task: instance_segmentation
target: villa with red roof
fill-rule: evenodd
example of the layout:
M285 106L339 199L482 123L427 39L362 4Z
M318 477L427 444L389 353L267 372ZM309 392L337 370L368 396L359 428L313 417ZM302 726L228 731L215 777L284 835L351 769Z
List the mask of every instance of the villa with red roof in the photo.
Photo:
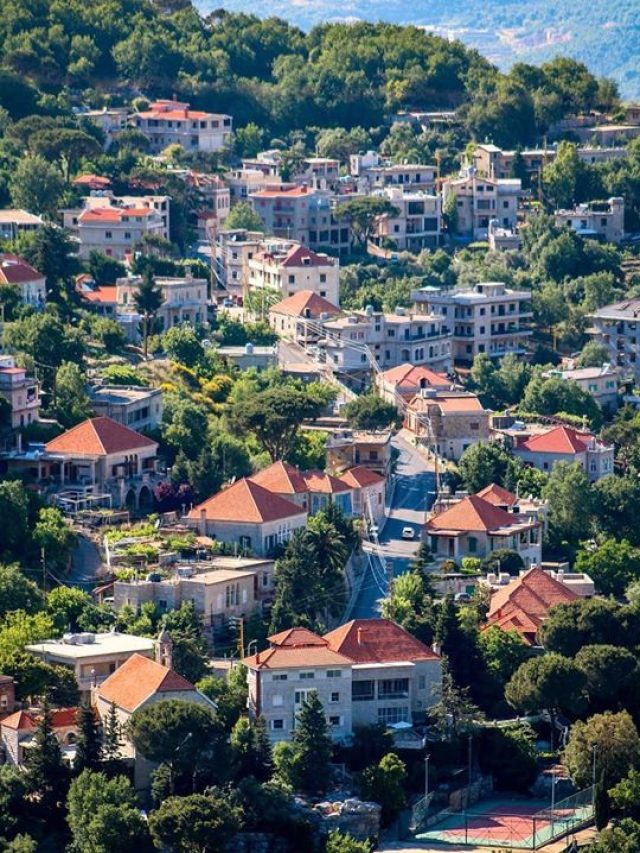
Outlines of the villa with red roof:
M304 345L315 344L324 334L321 325L324 320L340 316L342 312L337 306L311 290L300 290L293 295L284 298L269 309L269 322L271 327L280 337L289 339Z
M13 766L24 767L26 763L29 751L35 746L35 735L42 715L38 709L29 710L20 710L0 720L0 744L4 753L6 763ZM78 731L77 719L78 707L54 709L51 712L51 723L53 732L60 746L63 759L68 762L72 762L75 756Z
M222 542L236 544L241 549L258 556L269 556L280 545L288 541L295 531L306 526L308 513L301 505L270 490L252 479L244 478L225 488L192 509L187 516L187 523L202 535Z
M354 726L378 724L389 726L423 720L426 710L437 701L437 689L441 681L441 660L438 654L391 621L384 619L353 620L321 637L305 628L293 628L268 638L270 648L242 660L248 669L249 711L252 716L264 715L272 741L289 740L302 703L312 690L316 691L324 707L331 736L337 741L348 741Z
M313 516L330 503L334 503L346 516L353 515L352 497L352 487L342 479L320 471L300 471L294 466L282 461L277 461L265 469L251 476L251 480L272 492L297 504Z
M496 495L492 492L483 497L477 494L465 497L441 511L435 513L426 524L425 531L429 538L431 549L436 559L458 561L465 557L487 558L495 551L505 549L516 551L527 567L541 562L541 523L535 517L523 516L495 503Z
M485 628L495 626L505 631L516 631L528 645L537 645L537 633L539 628L552 606L562 603L568 603L578 599L579 595L574 590L539 567L534 567L516 578L507 585L495 591L491 598Z
M0 254L0 285L10 285L16 287L20 294L21 301L36 308L43 308L46 300L46 283L44 275L35 269L22 258L17 255L9 253Z
M0 474L17 473L38 484L57 487L56 498L58 505L71 512L86 508L89 504L128 508L132 510L148 511L153 503L152 490L161 477L156 468L158 444L144 435L106 416L89 418L61 434L36 451L29 448L6 455L0 459Z
M411 400L424 389L434 389L442 391L448 391L454 387L451 379L445 374L434 371L425 365L416 365L405 363L376 375L375 382L381 397L396 406L398 395L407 402Z
M170 145L180 144L186 152L219 152L230 145L232 134L232 117L225 114L215 114L191 109L189 103L172 100L157 100L149 105L147 109L138 112L131 116L131 122L149 141L151 153L160 153Z
M340 479L352 488L352 509L355 516L370 518L377 522L385 516L385 502L386 480L383 475L367 467L358 465L339 475Z
M335 306L339 305L339 264L337 259L316 252L298 243L288 246L275 244L273 249L267 244L264 250L254 255L248 262L248 285L250 290L270 290L285 298L290 297L301 291L311 291Z
M592 482L614 472L614 446L606 444L590 433L562 425L554 427L546 431L520 436L510 434L513 453L525 463L547 473L551 471L557 462L562 461L579 464Z

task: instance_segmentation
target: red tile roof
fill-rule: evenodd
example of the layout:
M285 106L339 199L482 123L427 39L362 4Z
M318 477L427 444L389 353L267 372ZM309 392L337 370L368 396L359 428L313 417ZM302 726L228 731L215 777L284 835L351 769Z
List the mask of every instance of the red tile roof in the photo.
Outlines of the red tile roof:
M91 174L85 174L77 177L72 181L73 184L79 186L85 186L97 190L105 189L111 186L111 182L108 178Z
M351 487L340 479L324 472L320 471L310 471L302 473L309 492L314 493L330 494L343 493L351 491Z
M38 725L40 714L36 711L18 711L13 714L0 721L0 725L12 729L20 731L27 731L36 729ZM75 726L77 721L78 707L54 709L51 712L51 722L53 728L66 728Z
M102 208L95 207L84 210L78 217L78 221L82 223L103 223L107 224L112 223L119 223L125 217L138 217L145 218L154 212L149 207L132 208L122 208L106 206Z
M595 438L590 433L580 432L570 427L558 426L546 432L529 437L517 445L517 449L525 449L532 452L556 454L574 454L586 452L589 443Z
M307 647L312 646L327 647L328 643L325 639L306 628L300 627L285 630L267 638L269 642L272 646L285 647Z
M274 305L270 308L270 312L284 314L292 316L307 316L310 318L318 318L321 314L325 313L331 316L337 316L341 314L341 310L336 306L323 297L310 290L302 290L289 297L287 297Z
M40 280L44 278L43 274L36 270L23 259L15 254L6 253L0 255L0 284L16 284Z
M243 523L260 523L303 515L305 510L291 501L281 497L249 479L243 478L192 509L187 517L199 521L203 510L207 520Z
M136 653L129 658L98 687L97 693L100 698L127 711L132 712L153 695L157 694L177 692L195 692L196 688L182 676L155 661Z
M325 255L321 255L305 247L298 245L291 248L282 262L280 266L287 267L299 267L308 266L315 267L334 266L334 260Z
M277 494L305 494L309 490L304 478L298 469L294 466L282 461L277 461L268 467L251 476L251 480L266 489Z
M480 413L485 411L481 403L475 394L456 391L451 392L436 390L435 396L427 396L417 395L410 401L409 406L412 410L420 412L425 411L433 407L439 408L441 412L445 414L477 412Z
M477 495L472 495L464 498L430 520L427 524L427 531L449 530L454 531L482 531L486 532L525 523L524 519L509 513Z
M491 599L485 628L496 626L504 630L516 630L529 645L535 642L538 628L547 615L550 608L556 604L574 601L579 597L577 593L538 567L534 567L504 587L494 592Z
M277 198L283 196L288 198L293 197L303 197L310 194L309 188L305 186L297 186L292 188L266 189L254 192L251 195L256 198Z
M277 646L243 659L243 663L250 668L259 669L276 669L349 666L351 663L350 659L329 649L326 645L320 646L286 647Z
M433 371L424 366L416 366L406 363L390 369L382 373L382 378L385 382L396 386L400 391L404 388L433 387L438 388L449 389L453 382L444 374Z
M117 287L114 285L101 285L92 290L81 290L77 291L83 301L99 304L117 304Z
M409 662L421 660L438 660L439 656L397 624L387 619L356 619L324 635L331 649L347 657L357 664L374 663Z
M110 454L123 453L143 448L157 447L156 442L108 417L104 416L89 419L81 423L48 442L44 448L50 452L72 454L83 454L93 456L102 456Z
M36 723L30 714L24 711L18 711L0 721L0 726L20 731L36 729Z
M363 466L357 466L348 470L340 475L340 479L349 485L354 488L359 488L376 485L385 482L385 477L374 471Z
M487 501L495 506L506 506L511 507L517 504L518 500L517 496L494 482L477 493L477 496Z

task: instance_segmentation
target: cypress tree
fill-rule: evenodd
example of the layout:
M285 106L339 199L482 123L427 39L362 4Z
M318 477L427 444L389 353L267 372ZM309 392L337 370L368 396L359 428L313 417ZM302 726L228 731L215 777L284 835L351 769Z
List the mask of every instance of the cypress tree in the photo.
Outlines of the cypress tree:
M327 731L327 726L324 709L315 689L308 696L304 702L298 715L292 741L294 749L295 784L297 789L304 793L311 794L323 793L329 786L331 778L330 760L332 753L332 743Z
M74 768L78 773L85 769L95 770L99 767L101 756L101 747L98 729L93 709L87 703L83 703L78 710L77 718L78 736Z
M69 778L68 769L64 763L60 747L53 729L51 712L48 701L44 698L40 717L34 738L35 746L27 752L27 777L29 789L38 799L40 807L44 815L54 817L58 812L60 804L65 802Z
M102 759L108 772L114 773L118 771L120 763L122 742L121 731L121 727L116 712L115 703L112 703L103 725L102 754Z

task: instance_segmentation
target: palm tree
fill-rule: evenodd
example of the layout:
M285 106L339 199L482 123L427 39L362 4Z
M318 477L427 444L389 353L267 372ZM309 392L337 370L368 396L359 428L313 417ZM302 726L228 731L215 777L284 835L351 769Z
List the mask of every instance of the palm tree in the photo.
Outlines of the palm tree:
M316 602L317 612L323 612L326 624L330 615L335 616L340 613L345 603L345 581L344 568L350 553L344 538L335 525L321 516L310 519L305 535L310 559L317 582L317 597Z
M136 308L143 318L143 346L144 358L147 359L149 333L156 315L164 300L161 288L156 283L152 270L149 265L143 272L141 281L136 292L133 297Z

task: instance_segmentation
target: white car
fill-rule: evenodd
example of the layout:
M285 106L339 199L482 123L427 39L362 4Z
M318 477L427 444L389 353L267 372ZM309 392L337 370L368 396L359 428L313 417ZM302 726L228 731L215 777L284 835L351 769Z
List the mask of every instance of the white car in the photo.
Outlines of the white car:
M412 540L415 538L415 531L413 527L405 526L402 530L401 536L403 538L401 539Z

